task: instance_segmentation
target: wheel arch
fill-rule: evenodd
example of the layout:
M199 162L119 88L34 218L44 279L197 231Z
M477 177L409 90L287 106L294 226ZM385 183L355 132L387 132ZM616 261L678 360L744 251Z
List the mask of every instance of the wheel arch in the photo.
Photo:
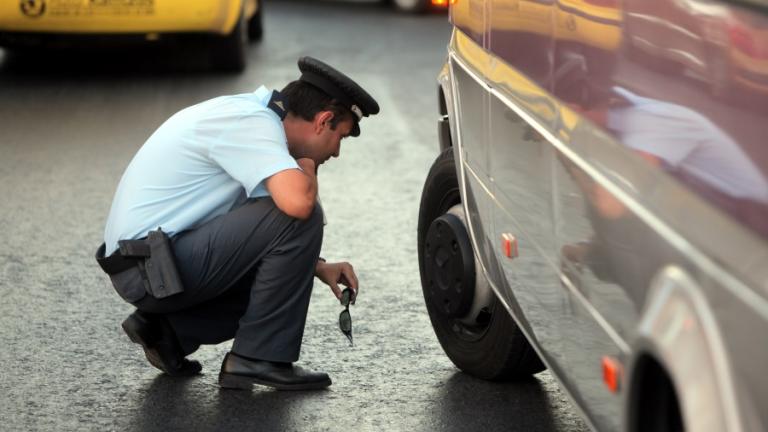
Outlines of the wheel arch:
M639 322L637 338L632 349L633 355L627 369L628 394L626 398L625 417L629 431L639 431L640 416L645 415L643 397L647 392L663 384L663 379L667 377L677 399L682 422L687 430L706 431L743 431L738 419L732 378L724 345L711 308L694 280L681 267L670 265L661 270L652 281L647 301Z
M438 87L437 91L439 116L438 125L439 148L441 152L447 148L454 146L453 137L455 137L455 121L456 117L451 84L451 79L448 62L445 63L438 76Z

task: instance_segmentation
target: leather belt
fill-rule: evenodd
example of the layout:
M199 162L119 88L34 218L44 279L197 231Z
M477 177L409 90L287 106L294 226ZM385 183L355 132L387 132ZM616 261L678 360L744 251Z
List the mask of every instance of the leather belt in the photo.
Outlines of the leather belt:
M104 256L106 249L104 242L99 248L96 253L96 259L103 271L109 275L113 275L137 266L140 261L150 256L150 249L143 239L141 240L122 240L118 242L120 248L108 257Z

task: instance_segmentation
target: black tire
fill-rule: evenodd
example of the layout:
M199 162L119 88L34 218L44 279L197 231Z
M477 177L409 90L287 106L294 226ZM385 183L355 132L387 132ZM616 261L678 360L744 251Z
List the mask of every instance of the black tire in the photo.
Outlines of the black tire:
M210 57L212 65L216 70L227 72L241 72L245 69L247 62L247 45L248 40L247 27L243 14L242 13L236 25L230 34L222 37L216 37L213 41L210 52Z
M479 378L490 380L510 380L526 378L533 374L543 371L545 367L519 328L501 303L494 297L485 315L487 319L480 325L470 327L456 319L445 316L435 306L430 304L428 292L429 275L425 275L425 239L431 223L461 201L452 148L447 148L438 157L432 166L426 180L422 194L418 224L418 250L422 287L429 316L436 335L444 351L454 364L463 371Z
M258 9L254 15L249 19L248 24L248 36L251 41L258 41L262 39L263 35L263 15L264 1L259 1Z

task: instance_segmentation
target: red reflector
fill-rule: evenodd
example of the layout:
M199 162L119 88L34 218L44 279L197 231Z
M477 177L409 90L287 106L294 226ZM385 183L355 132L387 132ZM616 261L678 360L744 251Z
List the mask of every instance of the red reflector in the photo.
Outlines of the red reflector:
M518 257L518 244L517 240L514 235L505 232L502 236L502 249L505 256L509 258L514 258Z
M620 383L623 370L621 363L614 358L605 355L602 359L603 378L606 386L612 393L616 393L620 388Z

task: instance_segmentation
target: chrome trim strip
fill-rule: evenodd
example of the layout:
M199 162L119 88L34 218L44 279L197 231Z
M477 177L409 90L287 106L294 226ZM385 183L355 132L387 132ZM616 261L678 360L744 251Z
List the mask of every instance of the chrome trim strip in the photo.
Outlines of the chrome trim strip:
M561 274L560 277L561 283L567 286L572 295L574 295L583 306L597 322L597 323L608 335L616 345L617 345L624 355L631 355L631 347L605 318L599 312L588 300L572 283L567 277Z

